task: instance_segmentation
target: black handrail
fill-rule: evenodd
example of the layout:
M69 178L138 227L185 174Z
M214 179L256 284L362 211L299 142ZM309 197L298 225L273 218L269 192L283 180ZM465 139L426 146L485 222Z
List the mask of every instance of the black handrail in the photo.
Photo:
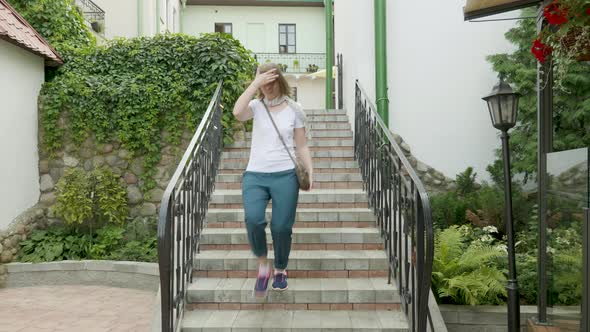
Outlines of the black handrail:
M158 225L158 249L161 301L161 320L162 332L170 332L177 331L184 312L187 287L192 279L194 253L199 251L199 242L210 198L213 191L219 163L223 141L222 110L221 100L222 94L222 82L219 82L212 99L182 159L166 189L161 201Z
M360 166L365 189L369 196L369 202L377 218L377 222L384 240L385 248L388 255L389 269L388 283L391 283L393 274L398 285L403 309L409 324L409 332L427 332L427 325L432 332L434 328L429 311L428 302L431 285L431 278L434 250L434 236L431 206L425 187L386 125L376 111L376 107L370 100L357 80L355 87L355 157Z

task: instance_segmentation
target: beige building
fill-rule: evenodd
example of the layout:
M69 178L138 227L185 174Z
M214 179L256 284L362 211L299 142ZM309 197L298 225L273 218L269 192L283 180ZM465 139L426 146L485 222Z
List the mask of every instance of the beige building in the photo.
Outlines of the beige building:
M0 152L2 159L0 166L0 200L2 204L0 210L0 231L6 229L19 214L36 204L44 184L39 182L38 124L37 99L44 80L44 66L57 66L63 63L61 58L41 36L4 0L0 0L0 60L0 116Z

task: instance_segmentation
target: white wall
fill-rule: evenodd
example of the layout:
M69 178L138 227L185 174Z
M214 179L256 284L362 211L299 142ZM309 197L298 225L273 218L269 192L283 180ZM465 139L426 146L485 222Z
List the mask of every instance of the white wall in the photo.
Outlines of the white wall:
M38 138L37 100L39 91L44 80L44 63L43 59L4 41L0 40L0 86L0 152L2 159L0 166L0 230L5 228L22 212L37 203L39 197Z
M302 105L304 109L325 109L325 78L315 78L313 79L304 74L302 75L293 75L289 74L285 76L290 86L297 88L297 101Z
M481 179L489 178L484 168L494 159L493 150L500 145L497 132L491 125L486 106L481 97L487 94L498 80L489 63L484 59L487 55L510 51L512 47L503 35L515 22L509 21L486 23L469 23L463 21L462 10L464 0L430 1L387 1L387 43L390 127L393 132L400 134L411 147L414 156L453 178L468 166L473 166ZM360 6L358 1L340 0L335 2L335 34L336 52L343 52L345 88L345 107L351 112L354 106L354 78L358 79L375 101L373 1ZM353 18L358 23L353 25L349 23ZM518 12L506 15L517 16Z
M324 7L260 7L238 6L186 6L183 18L183 32L187 34L196 35L207 32L214 32L214 23L233 23L233 37L240 40L245 47L253 48L255 52L278 53L278 24L296 24L296 53L325 53ZM248 36L249 26L251 37ZM263 28L259 29L261 24Z
M109 39L116 37L136 37L138 34L138 0L127 0L123 1L117 0L93 0L97 5L105 11L105 37Z

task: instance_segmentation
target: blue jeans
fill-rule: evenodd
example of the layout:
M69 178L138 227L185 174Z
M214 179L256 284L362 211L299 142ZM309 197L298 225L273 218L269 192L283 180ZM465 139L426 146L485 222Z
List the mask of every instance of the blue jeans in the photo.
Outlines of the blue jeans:
M271 231L273 241L274 259L274 266L278 269L286 269L288 262L291 246L293 225L295 221L299 190L299 186L295 169L285 171L266 173L246 171L243 175L242 186L242 196L245 213L245 219L250 246L255 256L260 257L267 256L266 224L267 225L265 210L269 202L272 198L272 206Z

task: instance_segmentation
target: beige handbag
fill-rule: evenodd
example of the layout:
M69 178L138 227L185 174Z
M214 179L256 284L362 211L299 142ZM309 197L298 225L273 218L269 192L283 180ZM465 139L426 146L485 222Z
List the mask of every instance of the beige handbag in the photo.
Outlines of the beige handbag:
M265 102L261 100L274 127L280 139L294 164L295 164L295 168L299 184L300 189L305 190L309 190L311 185L310 176L308 171L305 167L303 163L299 158L295 159L292 155L287 146L275 123Z

